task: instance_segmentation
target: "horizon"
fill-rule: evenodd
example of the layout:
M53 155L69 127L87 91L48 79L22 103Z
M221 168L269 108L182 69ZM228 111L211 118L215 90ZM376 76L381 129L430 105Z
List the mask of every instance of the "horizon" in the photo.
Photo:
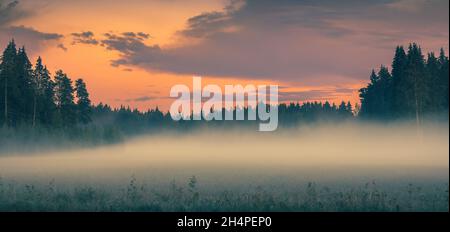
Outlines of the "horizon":
M108 212L144 212L138 216L94 219L98 215L78 213L68 215L67 225L89 227L85 224L135 226L162 226L163 231L199 230L222 231L276 231L283 225L301 229L305 222L317 228L343 226L356 229L376 225L382 230L395 224L400 226L435 225L440 222L438 214L425 217L373 217L372 212L449 212L449 0L158 0L0 0L0 50L0 96L0 223L21 222L35 225L48 222L51 228L66 228L56 225L53 213L49 218L18 214L17 219L10 220L9 212ZM369 213L365 220L352 212Z
M372 69L378 69L380 65L391 66L393 52L396 46L416 42L422 46L424 54L444 48L448 55L448 1L406 1L362 2L355 4L352 0L337 4L328 1L310 2L282 1L276 4L266 0L257 4L253 1L207 1L195 0L185 6L171 2L134 0L130 2L110 1L106 8L103 0L91 4L87 1L67 2L48 0L39 2L24 0L17 2L2 0L1 12L5 17L0 18L0 44L5 45L13 37L19 46L23 45L27 48L32 64L40 55L52 74L62 68L72 79L83 78L86 82L94 104L105 103L115 108L126 106L144 111L157 108L167 112L173 99L169 97L170 87L176 84L191 86L192 75L203 76L205 84L216 84L222 87L227 84L276 84L280 86L281 102L328 102L338 104L343 101L359 102L358 90L366 85ZM360 18L363 13L368 15L356 25L353 20ZM120 11L122 21L113 20ZM374 17L381 10L384 17ZM268 25L262 24L260 20L266 20ZM268 9L274 9L271 15Z

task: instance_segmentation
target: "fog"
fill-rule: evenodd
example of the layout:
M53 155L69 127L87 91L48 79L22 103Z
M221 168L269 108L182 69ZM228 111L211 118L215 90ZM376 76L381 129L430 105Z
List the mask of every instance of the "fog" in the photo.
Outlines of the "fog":
M418 181L448 181L449 161L449 124L428 124L419 130L412 124L369 124L345 123L336 125L305 126L290 130L282 130L276 133L248 132L237 130L206 130L183 134L164 133L127 139L124 143L106 146L62 150L50 150L46 152L25 154L11 152L0 155L0 175L3 179L42 181L54 180L67 183L72 181L86 183L118 183L129 180L131 176L156 183L167 183L172 180L185 179L195 175L201 183L214 185L243 184L263 184L270 180L280 183L289 180L301 181L318 180L332 182L341 181L395 180Z

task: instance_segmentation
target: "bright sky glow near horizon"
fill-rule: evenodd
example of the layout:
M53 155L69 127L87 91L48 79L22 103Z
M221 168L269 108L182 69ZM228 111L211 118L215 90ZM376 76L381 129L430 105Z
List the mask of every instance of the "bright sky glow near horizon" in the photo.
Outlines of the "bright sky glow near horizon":
M94 104L101 102L114 106L127 105L144 110L158 106L166 111L173 100L169 98L170 88L176 84L192 85L192 75L202 76L204 84L217 84L221 86L228 84L280 84L280 101L329 101L338 103L343 100L358 102L358 89L367 83L371 69L390 64L396 46L416 42L420 44L425 52L438 52L442 46L448 52L449 42L449 0L383 0L379 1L283 0L278 1L260 0L192 0L188 1L176 0L165 1L159 0L98 0L94 1L82 0L73 1L65 0L0 0L0 45L4 48L10 39L14 38L19 46L25 45L33 63L39 54L53 73L58 69L63 69L71 78L85 78Z

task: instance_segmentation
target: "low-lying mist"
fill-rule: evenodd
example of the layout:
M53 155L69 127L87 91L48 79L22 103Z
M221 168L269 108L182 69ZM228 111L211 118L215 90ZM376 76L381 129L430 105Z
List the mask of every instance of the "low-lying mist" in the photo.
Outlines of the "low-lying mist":
M295 129L281 130L276 133L267 133L237 130L205 130L182 134L168 133L155 134L131 138L122 143L113 145L65 150L49 150L45 152L25 154L14 152L8 152L0 156L0 176L6 179L45 181L51 180L62 181L115 183L129 180L130 176L151 181L155 183L165 183L173 179L186 178L195 175L205 184L230 184L265 183L269 179L278 182L288 180L301 180L344 181L380 179L437 180L448 181L449 155L449 124L427 124L419 130L413 123L393 124L343 123L306 126L301 126Z

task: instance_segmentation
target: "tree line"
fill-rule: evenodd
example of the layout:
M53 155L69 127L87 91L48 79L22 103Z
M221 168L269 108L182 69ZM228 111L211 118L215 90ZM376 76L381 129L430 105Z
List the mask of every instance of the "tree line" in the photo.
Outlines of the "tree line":
M69 127L80 127L89 128L96 132L100 128L105 131L105 136L111 136L108 134L142 132L157 128L194 128L202 125L215 126L235 124L241 126L254 124L246 120L230 122L222 121L203 122L182 120L178 122L173 121L168 112L162 112L158 108L145 111L140 111L123 106L116 109L104 104L93 105L90 100L86 84L82 79L78 79L74 82L60 69L52 76L40 57L36 61L35 66L30 63L24 47L17 49L15 44L12 40L3 52L0 61L0 125L8 127L43 127L51 129L63 129ZM361 108L357 105L353 106L350 102L343 102L338 105L328 102L312 102L280 104L278 108L280 126L288 126L319 121L337 121L353 119L357 116L364 118L391 119L413 117L420 118L429 113L448 113L448 64L449 60L442 49L438 57L430 52L425 60L419 45L411 44L407 52L400 45L396 50L391 72L386 66L381 66L378 72L372 71L368 86L360 90ZM246 116L252 108L236 108L232 110L235 115L242 110ZM228 110L222 109L223 115Z
M7 127L32 126L33 127L39 126L63 128L78 124L88 124L91 120L91 103L85 82L81 79L77 79L74 83L62 70L58 70L52 78L50 73L39 56L34 66L31 63L24 47L18 49L13 39L7 46L1 57L0 64L0 125Z
M432 52L428 53L426 58L425 58L419 45L414 43L409 45L407 52L403 46L397 46L393 60L391 72L386 66L381 66L377 73L374 69L370 76L370 83L364 88L360 89L361 107L359 116L363 118L384 119L415 118L419 124L425 116L430 115L443 114L448 116L449 98L449 59L445 54L444 49L441 49L438 57Z
M190 120L173 121L169 112L162 112L158 107L145 111L141 111L124 106L116 109L106 104L100 103L92 108L92 115L93 124L98 125L114 125L115 129L121 132L128 133L144 132L149 130L168 129L175 129L180 131L202 127L217 127L230 128L230 126L249 127L255 127L260 122L257 120L253 121L245 120L240 121L236 120L232 121L221 120L203 121L197 121L193 120L193 113L190 114ZM301 123L308 123L322 121L332 121L336 122L344 120L350 120L354 118L354 108L350 102L342 102L338 105L327 101L325 102L315 102L293 103L287 104L283 103L278 106L279 125L282 127L294 126ZM265 107L261 104L256 107L248 107L228 109L222 108L222 116L223 120L228 112L234 115L242 114L246 116L249 115L249 111L258 111L257 107Z

